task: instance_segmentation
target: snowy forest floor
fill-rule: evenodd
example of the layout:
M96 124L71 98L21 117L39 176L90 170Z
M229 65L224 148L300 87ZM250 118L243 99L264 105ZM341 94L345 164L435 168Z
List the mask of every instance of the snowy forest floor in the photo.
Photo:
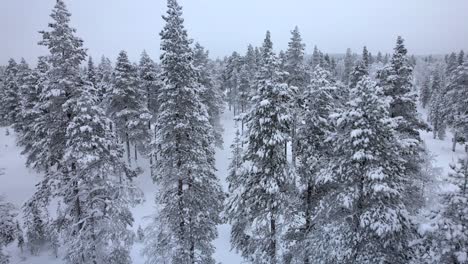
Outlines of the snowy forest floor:
M9 136L6 128L0 128L0 168L3 168L4 175L1 175L0 195L5 195L7 200L13 203L19 209L32 195L35 189L35 185L40 179L40 175L25 166L25 157L20 154L21 150L16 146L14 133L10 130ZM439 180L444 179L449 170L449 164L453 163L465 153L463 146L457 145L457 151L452 153L451 146L452 133L448 132L444 140L433 139L432 132L422 131L421 135L428 149L433 156L434 167L440 168ZM145 201L133 209L135 221L134 232L140 226L145 227L147 223L147 217L154 212L154 194L156 186L152 182L149 172L149 165L147 161L140 159L138 165L143 168L144 173L138 177L138 184L145 194ZM235 131L235 125L232 112L226 109L221 121L224 127L224 149L217 149L216 158L217 174L226 192L227 190L226 178L230 159L230 145L234 139ZM241 257L230 249L230 228L227 224L219 226L219 237L214 243L216 247L215 257L218 262L225 264L237 264L242 263ZM10 255L12 264L20 263L35 264L59 264L63 263L60 256L56 259L50 251L45 250L38 256L30 256L27 251L23 253L13 244L6 248L6 253ZM143 246L140 242L135 244L132 251L132 259L134 264L144 264L144 257L140 255ZM425 111L421 110L422 115L425 119ZM55 208L50 208L51 213L55 212Z

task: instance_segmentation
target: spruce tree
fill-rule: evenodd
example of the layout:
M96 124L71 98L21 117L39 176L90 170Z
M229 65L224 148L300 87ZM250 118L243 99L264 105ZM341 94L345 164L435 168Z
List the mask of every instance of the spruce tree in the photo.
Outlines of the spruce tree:
M9 126L14 124L17 120L17 116L20 112L20 93L18 85L18 65L14 59L10 59L5 69L4 76L3 87L1 97L0 115L0 120L4 126Z
M344 58L344 70L342 78L343 83L348 84L349 84L351 72L352 72L354 65L354 61L351 49L349 47L346 51L346 54Z
M148 229L145 251L148 263L161 263L168 262L177 264L194 263L214 263L213 255L214 249L212 242L217 236L216 224L221 223L220 213L222 209L224 195L218 180L215 175L214 152L214 141L213 128L210 123L208 111L202 100L203 88L199 82L197 69L193 63L193 53L182 16L182 7L174 0L167 0L167 13L163 18L166 23L161 33L161 69L162 87L160 88L156 143L157 148L153 149L153 155L158 157L158 162L154 164L153 169L154 173L153 178L158 187L156 198L158 210Z
M292 34L291 39L288 45L288 49L286 53L285 71L289 74L286 81L290 87L294 87L296 90L291 106L292 117L291 138L291 143L292 165L295 166L298 144L296 136L297 131L300 100L299 96L303 93L306 88L308 78L306 68L304 64L304 54L305 46L302 42L302 39L297 25L291 33Z
M440 78L439 74L436 70L433 74L432 82L431 91L433 95L431 99L429 115L429 119L433 127L433 136L435 140L435 138L444 139L445 135L446 123L447 121L445 108L447 105L446 95L444 89L441 78Z
M371 62L371 55L368 51L366 46L364 46L363 49L362 57L362 61L363 61L366 68L368 68L370 66Z
M269 32L268 31L262 49L262 58L257 80L257 96L253 96L253 105L251 110L245 118L247 125L246 142L247 146L243 156L243 160L247 167L244 173L235 179L230 178L230 184L237 185L236 189L231 190L227 211L228 220L232 224L231 241L233 248L241 252L244 258L255 263L279 263L280 259L282 213L283 213L288 200L286 192L291 184L289 173L289 166L284 148L284 144L288 141L291 118L289 111L289 106L291 98L288 85L282 82L283 78L278 70L278 62L273 50Z
M102 55L101 60L96 70L96 87L100 102L104 102L104 108L107 109L106 103L108 103L109 98L111 94L112 77L113 69L111 61L107 58L103 56Z
M310 251L311 245L308 238L314 236L313 220L314 216L314 212L318 206L324 191L316 186L315 181L319 174L321 169L327 164L330 157L330 145L326 140L333 130L329 117L332 111L338 106L335 99L336 87L330 72L325 70L320 67L316 67L312 75L310 84L302 95L301 100L302 104L300 115L298 131L298 157L297 174L299 178L299 192L297 204L288 209L292 211L293 219L288 231L286 237L290 245L288 251L294 260L301 261L306 264L314 263L314 258Z
M156 64L149 56L146 51L143 51L139 62L138 71L139 83L140 87L140 91L145 93L144 98L146 102L146 107L152 116L152 122L156 121L158 107L157 100L159 85L158 80L158 76L159 72Z
M141 148L149 138L149 130L148 123L151 119L151 115L148 110L144 92L138 85L138 80L137 69L131 64L125 51L121 51L118 56L116 66L114 70L111 95L110 94L108 112L115 125L116 130L121 140L125 143L128 163L131 164L131 144L135 144L135 159L137 155L136 146Z
M194 49L194 59L193 63L197 70L199 79L198 81L202 87L201 99L203 104L205 104L207 108L210 123L214 130L214 134L216 146L222 147L223 141L222 135L223 133L223 129L220 120L224 106L222 93L219 87L215 85L209 66L210 61L209 58L209 52L204 49L199 43L196 43ZM243 88L239 87L239 99L241 100L249 95L250 91L245 85ZM241 112L246 108L245 102L240 104Z
M421 87L420 90L420 101L423 108L426 108L430 102L431 100L432 95L431 86L431 80L430 75L429 75L425 77Z
M17 214L14 205L6 201L4 197L0 195L0 264L6 264L10 263L9 260L9 256L3 252L3 248L13 242L17 238L16 225L14 220ZM2 174L0 171L0 175Z
M460 137L466 140L468 137L468 113L467 109L468 101L468 64L466 61L464 64L456 68L451 76L449 77L446 89L446 95L449 101L448 106L446 109L449 115L447 120L449 124L453 127L454 133L453 146L452 150L455 151L456 142Z
M405 165L402 154L406 149L407 142L400 140L396 130L398 119L391 118L388 98L383 95L383 90L366 76L351 92L351 98L344 111L333 115L336 132L326 140L332 144L333 153L329 164L315 180L317 186L326 187L327 191L315 213L315 226L318 230L315 236L310 238L312 254L319 263L408 263L412 253L409 244L414 234L404 202L402 191L407 180Z
M139 200L139 192L132 182L137 173L128 168L122 160L123 151L114 133L108 130L110 121L106 116L104 110L98 106L94 88L91 83L87 82L78 87L72 101L68 102L73 117L66 130L66 144L65 153L62 162L67 171L58 175L61 180L56 191L58 196L63 198L65 208L64 213L70 223L64 227L63 232L66 236L65 243L65 258L68 263L117 263L126 264L132 262L129 256L133 232L128 229L133 223L133 217L128 207Z
M91 56L89 56L87 64L86 74L86 78L85 79L89 82L95 87L97 87L97 70L94 64L94 62Z

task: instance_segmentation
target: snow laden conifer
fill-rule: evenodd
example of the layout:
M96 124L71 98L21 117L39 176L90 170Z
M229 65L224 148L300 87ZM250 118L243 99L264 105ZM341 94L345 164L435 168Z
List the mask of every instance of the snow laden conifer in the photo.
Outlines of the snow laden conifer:
M433 133L434 139L436 138L443 139L445 135L446 125L447 120L446 114L447 100L445 90L443 86L441 78L438 72L436 70L433 74L432 82L431 91L433 95L431 99L429 115L429 120L433 127Z
M9 261L10 257L5 253L4 254L3 248L13 242L17 237L15 218L17 214L14 205L9 202L7 202L3 196L0 196L0 264L6 264L10 263ZM0 171L0 175L2 174Z
M288 200L286 193L291 184L288 161L284 149L285 144L289 139L289 131L291 123L291 117L289 113L289 106L291 97L288 85L282 82L282 73L278 71L278 66L269 33L268 31L262 49L261 62L257 78L257 95L253 97L252 108L245 118L247 126L247 130L245 138L246 146L243 156L243 161L246 167L244 172L235 179L230 178L230 184L238 187L233 189L228 202L227 217L232 226L231 241L233 248L239 251L245 259L254 263L280 263L280 254L283 213Z
M455 187L443 195L442 203L444 206L442 213L441 221L439 224L439 238L442 239L439 250L441 256L440 263L455 263L459 264L468 263L468 162L466 158L460 159L457 164L451 166L452 171L449 175L449 182Z
M19 85L17 76L18 74L18 65L14 59L10 59L5 69L4 75L3 86L1 92L1 97L0 116L1 120L3 126L9 126L15 124L20 108L20 93L18 85Z
M310 238L313 260L321 263L408 263L411 253L409 242L412 238L413 231L405 205L402 193L408 177L405 173L405 162L402 155L407 143L399 139L396 130L398 120L390 117L388 98L383 95L383 90L366 76L351 92L351 98L343 112L332 115L336 131L326 140L333 145L333 154L328 166L321 172L314 182L319 186L326 186L328 190L314 216L316 231L315 236Z
M208 114L210 123L214 130L214 134L216 146L222 147L223 141L222 135L223 133L223 129L220 120L221 116L224 106L223 96L221 91L219 87L215 85L214 81L213 81L209 67L210 60L209 59L209 52L204 49L200 44L196 43L194 49L194 58L193 63L197 70L199 80L198 80L202 87L202 92L200 96L203 104L207 107ZM248 89L243 96L241 94L239 97L244 97L248 93Z
M420 101L423 108L426 108L430 103L432 95L431 84L431 80L430 75L429 75L424 78L420 91Z
M160 104L158 115L156 142L157 148L153 149L153 155L159 159L153 166L154 173L153 178L158 187L156 197L157 211L147 231L145 253L148 263L161 263L168 262L176 264L197 263L214 263L213 255L214 251L213 241L217 236L217 224L221 223L220 215L222 208L224 195L215 173L213 128L210 123L208 111L202 100L203 88L199 82L197 69L193 63L193 52L190 46L191 42L187 35L182 16L182 7L174 0L168 0L167 5L168 9L164 19L166 23L161 33L161 72L162 84L158 98Z
M448 82L446 89L446 95L449 102L444 109L448 112L448 119L449 125L453 126L454 134L454 138L453 151L455 151L456 142L455 139L461 138L468 139L468 112L467 108L468 104L468 64L466 61L463 65L459 66L454 70L453 74L449 77Z
M110 121L106 116L104 110L98 106L94 88L91 83L86 82L76 90L72 100L68 101L65 107L69 107L73 117L66 129L66 143L62 164L64 168L58 175L60 181L57 185L56 195L63 198L64 206L63 213L69 221L68 225L64 226L62 232L65 236L65 258L68 263L78 264L93 263L108 263L127 264L131 263L129 255L133 232L129 228L133 222L133 217L128 207L139 200L139 192L132 182L137 173L129 169L122 160L123 151L114 133L108 130Z
M104 102L103 103L103 108L107 110L106 102L107 104L112 91L111 86L113 67L111 61L106 57L102 56L99 64L96 70L96 84L95 88L96 88L100 103Z
M292 120L291 129L291 138L292 144L291 143L292 165L295 166L296 160L298 143L296 135L297 131L300 100L300 96L306 89L308 77L307 70L304 64L304 56L305 44L302 43L302 39L298 27L296 27L291 33L292 35L286 52L285 71L288 73L287 82L290 87L295 87L296 91L293 95L293 99L291 103Z
M303 263L314 263L314 257L311 252L311 246L309 238L314 236L314 212L318 207L322 197L325 193L325 189L318 188L315 183L321 169L329 163L331 147L330 143L325 141L333 130L333 127L328 116L338 106L335 97L336 90L335 83L330 72L318 66L312 74L310 84L301 96L301 109L297 136L298 138L297 172L298 178L298 194L293 205L287 210L291 210L291 216L290 225L286 237L288 244L288 253L292 260Z
M137 147L141 148L145 142L149 139L149 129L148 124L150 120L151 116L147 108L147 103L145 97L145 92L141 90L138 84L138 80L137 69L131 64L125 51L119 53L113 75L111 95L109 99L108 112L116 127L115 128L120 138L125 144L128 164L131 164L131 145L135 145L135 160L137 157Z
M44 46L48 49L50 53L47 57L47 69L36 109L41 113L35 121L35 143L30 149L26 149L28 163L35 168L40 170L49 172L60 169L60 161L64 154L65 144L65 129L71 120L71 116L70 109L64 107L65 103L69 100L77 86L80 86L81 81L80 74L80 65L85 59L86 53L81 39L75 36L76 30L69 25L71 15L62 0L58 0L55 5L51 15L53 22L49 24L50 31L42 31L42 39L39 44ZM48 181L49 175L43 180Z
M157 100L159 85L159 81L158 76L159 72L156 64L150 57L146 51L143 51L141 55L138 67L138 80L140 87L140 91L145 93L144 98L146 102L146 107L152 116L151 122L150 122L148 127L151 128L150 124L156 121L158 107Z

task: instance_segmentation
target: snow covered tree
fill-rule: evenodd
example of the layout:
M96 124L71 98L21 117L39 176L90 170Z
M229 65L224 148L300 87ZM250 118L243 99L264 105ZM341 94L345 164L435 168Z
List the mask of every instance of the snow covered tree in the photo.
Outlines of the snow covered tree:
M433 75L431 91L433 95L431 99L430 109L429 114L429 119L433 127L433 134L434 138L444 139L445 135L446 125L447 120L446 119L446 111L444 110L448 103L442 82L438 72L437 71L433 73Z
M89 56L87 64L86 73L86 77L85 79L89 82L95 87L97 87L97 70L94 64L93 60L91 56Z
M354 66L354 60L352 52L350 48L348 48L346 52L346 54L344 58L344 70L342 78L343 83L348 84L350 79L350 76Z
M243 156L243 160L247 167L244 172L235 179L230 178L230 183L237 187L231 190L227 211L228 220L232 224L231 243L236 250L240 251L245 259L257 263L278 263L280 258L282 214L286 206L288 198L285 192L291 184L288 161L284 149L284 144L288 141L291 122L289 107L291 97L288 85L282 82L282 75L278 70L277 59L273 51L273 45L270 38L270 34L268 31L262 49L262 58L257 80L257 95L253 97L253 105L251 110L245 118L247 125L246 142L247 146Z
M159 85L158 74L159 74L157 66L155 62L149 56L146 51L143 51L139 62L138 71L140 90L145 92L146 107L152 116L152 121L154 122L157 116L157 112L158 108L157 100Z
M333 110L337 107L334 96L336 88L331 73L323 69L320 66L315 68L311 78L311 83L302 96L302 106L298 131L298 159L297 172L299 179L299 192L297 204L288 209L292 211L293 219L285 238L291 243L288 250L292 258L303 263L314 263L314 258L310 251L311 245L308 240L308 237L313 236L313 221L314 211L320 202L323 191L315 185L315 180L323 167L327 164L331 150L330 145L326 140L329 135L333 130L332 124L330 123L329 116Z
M28 159L28 163L37 169L45 171L51 171L60 167L60 161L64 154L65 142L65 129L71 120L70 109L63 107L80 82L80 65L85 59L86 54L85 50L82 46L82 40L75 36L75 29L70 27L69 23L71 15L62 0L57 0L56 4L51 15L53 22L49 24L51 30L42 32L42 40L39 44L48 48L50 53L47 57L47 63L48 67L46 72L42 90L39 96L39 101L35 108L41 113L35 121L35 144L29 149L25 149ZM50 174L47 174L44 180L47 181Z
M354 88L360 80L364 77L369 75L368 68L366 65L366 64L365 60L357 62L357 63L354 68L350 75L349 80L349 84L350 88Z
M313 71L315 67L319 65L321 65L323 59L322 54L318 48L316 47L318 46L314 46L314 48L310 62L311 71L312 69Z
M457 60L459 66L464 64L465 60L465 54L463 50L461 50L458 55Z
M402 154L410 142L405 142L399 139L396 130L398 119L391 118L389 111L389 99L383 95L383 90L366 76L352 91L351 98L344 111L333 115L336 131L327 140L333 147L333 155L326 168L321 172L314 182L319 186L326 186L327 190L314 216L316 231L315 236L310 237L311 254L318 263L407 263L412 254L409 243L414 233L404 202L402 191L407 180L405 165Z
M295 166L298 143L296 138L296 134L298 123L298 114L300 102L299 96L303 93L306 88L308 77L306 68L304 64L304 56L305 44L302 43L302 39L297 25L291 33L292 35L286 53L285 71L289 74L286 81L290 87L295 87L296 92L291 103L292 120L291 129L292 165Z
M4 76L3 87L1 96L0 117L2 125L9 126L15 124L17 115L20 113L20 90L19 92L17 73L18 75L18 65L14 59L10 59L5 69Z
M462 65L457 67L449 78L448 83L446 89L446 95L448 98L449 104L447 108L448 113L449 117L448 118L449 124L453 127L454 133L454 137L453 146L452 150L455 151L456 143L460 137L466 140L468 137L468 113L467 109L468 101L468 62L466 62Z
M239 113L237 108L238 104L238 92L239 78L239 74L242 64L242 58L237 52L233 52L231 56L228 58L225 69L223 75L224 82L223 86L225 86L227 90L226 92L229 105L229 110L233 109L235 114Z
M182 16L182 7L174 0L167 0L167 13L163 18L166 23L161 33L161 71L162 84L160 91L156 141L158 147L153 150L153 155L158 157L158 162L154 164L153 169L154 173L153 178L158 187L158 191L156 195L157 211L153 220L149 227L145 251L148 263L161 263L168 262L176 264L195 263L214 263L213 255L214 249L212 242L217 236L216 224L221 223L220 213L222 209L224 195L215 173L214 154L214 132L209 120L208 110L202 99L203 88L199 81L198 71L193 62L194 55L190 46L191 42L187 34Z
M3 196L0 196L0 264L9 264L9 256L3 252L3 248L13 242L16 238L17 233L16 231L15 218L17 214L14 207L11 203L7 202Z
M430 75L429 75L425 77L421 87L420 90L420 100L423 108L427 108L425 107L430 103L432 95L431 86L431 80Z
M366 68L368 68L370 66L371 62L371 58L372 56L368 51L366 46L364 46L363 49L362 57L362 61L363 61Z
M47 225L48 215L46 207L44 202L36 195L23 205L23 214L25 233L26 242L26 246L29 250L32 255L37 255L42 247L44 246L47 241Z
M102 55L101 60L96 70L96 87L100 102L104 101L104 103L108 103L107 101L109 98L112 90L111 87L113 69L111 61L107 58L103 56ZM107 109L106 105L105 107L104 105L105 109Z
M106 116L104 110L97 105L98 99L91 83L86 82L77 88L74 95L67 103L73 117L66 130L66 145L62 161L63 169L57 173L60 180L57 186L56 195L63 198L65 207L64 214L69 220L69 224L63 227L65 236L65 258L68 263L113 263L126 264L131 262L129 254L130 248L133 241L133 232L128 229L133 223L133 217L128 207L139 200L139 191L133 184L133 178L136 177L136 172L129 169L122 160L123 150L114 133L108 130L110 121Z
M458 160L458 164L451 166L453 171L449 176L449 182L456 188L443 195L443 203L445 207L442 214L443 216L443 221L440 225L440 237L442 240L442 254L441 263L458 263L456 264L468 263L468 183L468 162L466 158Z
M223 96L220 87L216 86L212 78L209 66L209 52L204 49L200 44L196 43L194 49L194 57L193 62L198 72L198 81L201 85L203 90L200 96L203 104L207 107L210 123L214 130L214 134L216 146L222 147L223 141L222 135L223 133L223 129L220 120L224 107ZM240 99L246 96L250 91L244 89L243 95L239 95Z
M15 236L17 240L17 245L21 252L22 254L23 252L25 243L23 231L20 224L18 220L16 222L16 228L15 230L16 234Z
M117 133L126 146L127 158L128 163L131 164L131 144L135 144L135 160L137 156L137 146L142 147L143 143L149 140L149 129L148 124L151 118L151 115L148 110L144 92L138 85L138 80L137 69L131 64L125 51L121 51L119 54L113 76L112 91L109 100L109 104L108 113L115 124Z

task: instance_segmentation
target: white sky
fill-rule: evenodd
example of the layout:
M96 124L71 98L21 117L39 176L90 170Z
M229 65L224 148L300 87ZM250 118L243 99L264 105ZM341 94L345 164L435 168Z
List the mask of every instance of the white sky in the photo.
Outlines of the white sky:
M212 57L221 57L236 51L244 52L248 43L259 45L264 37L266 30L270 30L276 49L285 49L290 36L290 31L295 25L299 26L309 54L315 44L324 52L333 53L344 53L348 46L359 54L364 44L375 54L379 50L391 52L397 35L401 35L405 38L410 53L421 54L441 54L468 48L468 0L179 0L184 7L184 16L189 35L210 50ZM72 26L78 30L78 34L85 42L90 54L96 59L104 54L114 60L120 50L125 48L132 60L137 60L142 50L146 49L156 60L159 55L159 34L163 25L162 15L165 11L166 0L64 0L72 14ZM41 36L36 32L46 29L55 0L0 0L0 64L5 64L10 57L17 59L24 57L29 61L35 61L38 55L46 54L45 49L36 45Z

